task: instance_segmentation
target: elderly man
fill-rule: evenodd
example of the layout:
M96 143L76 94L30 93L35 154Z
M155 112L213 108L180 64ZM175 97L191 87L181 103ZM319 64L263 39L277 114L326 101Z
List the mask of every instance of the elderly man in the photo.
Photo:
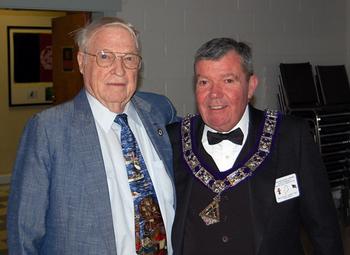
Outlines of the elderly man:
M200 115L186 117L181 123L172 124L168 127L170 139L173 145L174 169L177 203L173 232L174 254L181 255L211 254L268 255L300 255L304 253L300 237L301 226L308 232L313 248L314 254L342 255L342 245L336 213L330 193L327 176L318 151L309 132L309 127L302 121L270 110L260 111L248 105L259 82L253 72L251 50L249 46L229 38L216 38L204 44L197 52L195 58L196 99Z
M171 231L174 215L174 199L172 179L171 150L168 137L165 131L165 125L177 120L175 109L167 98L156 94L136 92L138 74L141 64L140 51L136 31L131 25L118 18L109 18L105 17L91 23L79 31L76 38L79 48L78 59L79 67L84 79L84 89L71 101L44 111L31 118L26 126L21 140L13 173L8 212L8 239L9 253L14 255L27 254L99 254L123 255L138 254L172 254L171 239Z

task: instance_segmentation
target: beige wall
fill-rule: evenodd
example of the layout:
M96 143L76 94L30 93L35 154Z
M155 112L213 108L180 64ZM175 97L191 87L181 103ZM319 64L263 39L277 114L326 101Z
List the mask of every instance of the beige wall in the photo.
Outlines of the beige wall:
M0 72L0 141L0 176L10 174L12 169L17 147L21 133L26 122L33 114L48 107L46 106L36 106L14 107L9 107L8 92L7 44L7 26L51 26L51 18L64 15L66 13L60 12L42 12L22 11L0 10Z
M346 63L346 50L350 48L350 44L346 42L346 19L350 19L349 12L346 12L346 6L350 0L222 0L125 0L118 15L133 24L140 31L143 56L143 81L142 90L157 92L168 95L175 105L179 114L184 115L195 112L192 78L193 72L193 56L196 49L204 42L214 37L232 37L238 40L247 42L252 46L255 71L259 78L259 85L255 94L255 106L261 109L270 108L277 108L278 76L278 63L303 62L309 62L313 65L323 65L342 64ZM350 42L350 33L348 37Z
M132 23L140 30L144 65L142 90L158 92L169 96L175 105L180 115L196 112L192 90L193 56L195 50L205 41L213 37L228 36L250 43L253 48L255 70L260 82L256 93L255 101L257 108L277 108L278 70L279 63L310 61L313 65L332 64L344 64L350 57L349 49L350 33L349 0L339 0L335 1L323 0L199 0L123 0L120 12L115 14ZM0 115L1 119L0 140L0 174L10 173L20 133L26 120L34 113L44 108L42 107L8 108L6 28L6 23L13 25L49 25L50 16L34 16L27 12L22 12L21 16L13 17L13 14L0 12L0 77Z

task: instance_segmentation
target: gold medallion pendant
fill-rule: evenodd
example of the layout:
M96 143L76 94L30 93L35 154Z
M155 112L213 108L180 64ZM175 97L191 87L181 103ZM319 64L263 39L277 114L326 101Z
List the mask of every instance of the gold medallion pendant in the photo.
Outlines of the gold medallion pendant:
M220 198L220 194L213 198L213 201L202 211L201 211L199 215L207 226L212 224L219 223L220 221L220 213L219 208Z

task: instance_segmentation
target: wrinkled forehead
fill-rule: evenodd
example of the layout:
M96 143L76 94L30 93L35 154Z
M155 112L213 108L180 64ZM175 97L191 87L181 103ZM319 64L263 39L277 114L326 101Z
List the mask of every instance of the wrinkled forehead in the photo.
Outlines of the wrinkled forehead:
M139 46L137 38L137 36L133 30L129 27L126 25L122 23L110 23L99 27L90 33L89 38L86 45L87 49L91 44L96 43L96 36L96 35L105 30L107 30L114 29L116 34L121 33L127 32L132 40L134 44L136 50L139 52ZM98 40L100 40L100 38L97 39ZM108 34L105 35L108 36Z

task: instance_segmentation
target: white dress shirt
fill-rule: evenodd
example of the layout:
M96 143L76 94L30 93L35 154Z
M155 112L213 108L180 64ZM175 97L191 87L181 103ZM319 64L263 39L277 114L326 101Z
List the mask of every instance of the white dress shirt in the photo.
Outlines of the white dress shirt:
M110 111L87 92L89 102L95 121L103 156L107 178L113 221L117 252L118 255L129 255L136 254L135 242L134 209L133 199L129 186L127 172L120 142L120 137L121 127L113 121L117 114ZM128 115L128 123L137 141L154 186L165 226L167 238L168 254L172 254L171 237L171 229L174 218L174 210L173 206L174 200L173 188L171 180L166 171L163 163L160 159L154 148L138 115L131 102L126 105L124 112Z
M221 173L230 169L231 169L237 158L247 138L248 133L249 121L249 110L248 106L247 106L243 115L241 119L236 126L235 126L229 131L224 133L227 133L237 128L241 128L244 135L244 139L243 140L242 145L239 145L227 140L224 140L217 144L209 145L207 137L207 131L215 132L219 132L211 128L206 125L204 127L202 138L202 143L204 148L208 154L212 157Z

